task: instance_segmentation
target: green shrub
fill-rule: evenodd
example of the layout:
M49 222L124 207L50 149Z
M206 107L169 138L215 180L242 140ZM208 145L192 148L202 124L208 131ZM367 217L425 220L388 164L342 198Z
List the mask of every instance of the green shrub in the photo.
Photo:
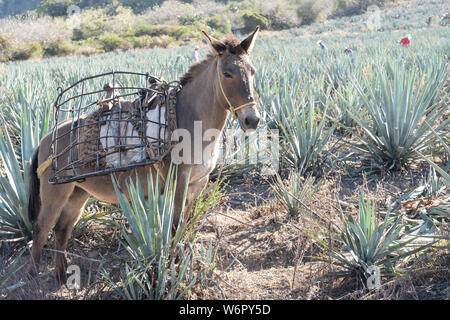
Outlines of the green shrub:
M350 2L349 0L337 0L335 1L334 2L334 6L333 11L338 13L344 11L349 6Z
M297 10L297 14L298 16L301 20L301 24L304 25L308 25L313 23L317 21L321 12L320 6L319 5L317 1L311 0L307 0L301 4Z
M97 45L94 43L90 44L92 43L85 42L81 47L78 47L75 53L78 54L86 56L89 56L101 53L104 53L104 50L95 46Z
M264 29L268 27L269 23L269 21L266 17L259 13L250 11L246 11L242 16L242 17L244 21L244 27L247 32L249 32L253 30L258 26L259 26Z
M78 41L80 40L84 40L90 38L97 37L104 33L104 22L100 20L98 20L93 22L87 23L82 25L78 28L73 29L72 36L72 40Z
M175 41L175 39L171 37L166 35L161 35L163 36L153 38L153 43L152 41L151 47L156 47L167 48L169 45Z
M98 39L102 47L106 52L111 51L118 49L122 49L126 41L117 34L107 34L102 36Z
M192 35L193 32L195 32L195 28L190 26L176 26L154 25L150 25L144 24L138 26L133 34L138 37L145 36L143 35L154 37L168 36L174 38L178 40L189 35Z
M192 35L192 34L194 31L196 29L188 26L172 26L174 27L170 27L167 34L171 37L176 39L177 40L181 39L188 36Z
M12 47L10 42L8 38L7 37L0 34L0 62L5 62L9 60L10 60L11 53Z
M269 4L265 4L261 11L264 16L270 21L270 29L277 30L288 29L299 25L300 20L297 15L296 11L296 7L290 2L283 0L272 0Z
M5 36L0 34L0 52L9 50L9 49L11 45L9 39Z
M66 56L74 53L76 49L74 45L70 42L62 39L58 39L58 40L53 41L46 44L44 48L44 55L49 57L52 56Z
M42 47L39 43L35 42L31 42L20 47L14 48L12 52L12 56L11 59L14 60L27 60L31 58L37 58L42 56L43 51Z
M211 17L206 20L206 25L208 26L216 32L219 32L224 34L231 33L231 24L230 20L222 18L221 16L217 15L212 17Z
M46 0L42 1L38 9L38 13L42 15L48 15L54 17L63 16L67 15L67 10L70 5L74 5L76 3L72 0Z
M139 37L135 37L135 36L127 38L127 41L131 44L133 48L146 48L151 47L151 46L153 42L152 38L149 36L144 36L146 35Z
M135 36L139 37L145 35L155 37L164 35L168 35L171 29L175 27L171 26L160 25L144 24L140 24L142 25L138 25L134 33L136 35Z
M187 13L187 14L180 16L177 18L178 24L182 25L183 26L195 25L198 21L200 21L204 19L204 16L200 14L193 14Z
M124 6L132 8L134 13L139 14L137 13L142 13L146 8L152 7L156 5L160 5L165 1L163 0L122 0L121 3Z
M135 32L134 30L134 35L138 37L146 35L149 36L156 36L157 30L156 26L148 24L141 24L137 26Z
M75 4L79 6L81 8L103 8L112 4L114 5L116 3L117 7L119 5L116 0L75 0L76 3Z

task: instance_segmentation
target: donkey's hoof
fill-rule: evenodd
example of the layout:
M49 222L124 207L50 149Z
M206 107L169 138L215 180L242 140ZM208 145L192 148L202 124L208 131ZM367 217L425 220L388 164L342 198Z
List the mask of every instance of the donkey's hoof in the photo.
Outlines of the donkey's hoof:
M35 259L30 259L28 263L28 267L27 270L28 274L32 277L36 277L39 273L39 261L33 260Z
M30 263L27 270L29 275L32 277L36 277L38 273L38 268L36 264Z

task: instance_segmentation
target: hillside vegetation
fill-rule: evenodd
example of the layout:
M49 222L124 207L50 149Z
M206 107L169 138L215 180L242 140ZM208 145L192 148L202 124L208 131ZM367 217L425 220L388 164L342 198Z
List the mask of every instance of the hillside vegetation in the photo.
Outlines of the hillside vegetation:
M290 29L325 21L329 18L345 17L363 13L372 5L382 8L391 6L395 1L370 0L326 0L322 1L304 0L276 0L272 1L252 0L233 1L191 0L142 1L136 0L104 0L100 1L82 0L44 0L35 9L14 17L6 17L0 20L0 61L9 61L76 54L88 55L117 50L175 46L197 41L201 38L200 30L205 30L218 37L231 32L241 34L253 30L256 25L260 25L263 30L270 31ZM12 13L17 11L11 1L4 1L2 7ZM432 6L441 6L440 1L435 1ZM397 29L406 27L398 24Z

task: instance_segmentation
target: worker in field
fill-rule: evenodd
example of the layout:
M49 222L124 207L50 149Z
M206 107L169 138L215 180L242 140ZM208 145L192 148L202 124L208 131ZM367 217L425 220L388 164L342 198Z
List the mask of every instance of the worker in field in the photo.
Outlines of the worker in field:
M199 48L200 47L196 46L192 54L192 58L191 56L193 62L198 62L199 60L199 56L198 52Z
M319 40L317 43L321 48L323 50L327 50L327 48L323 42L321 41L323 40Z
M400 44L404 47L409 47L411 43L411 39L412 39L411 35L406 35L408 36L404 37L400 40Z

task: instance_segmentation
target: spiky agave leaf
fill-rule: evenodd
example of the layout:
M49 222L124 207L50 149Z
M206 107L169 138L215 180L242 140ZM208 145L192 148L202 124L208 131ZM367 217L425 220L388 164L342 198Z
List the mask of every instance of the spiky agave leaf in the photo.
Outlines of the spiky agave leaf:
M359 204L359 211L357 221L350 214L343 222L344 228L336 239L342 246L341 250L330 247L326 241L321 240L318 236L307 235L316 241L334 261L334 263L344 268L345 272L340 274L345 275L352 274L356 272L364 275L367 280L370 275L367 269L371 266L375 266L381 269L382 274L395 274L395 265L400 259L408 257L416 253L422 252L434 243L436 239L432 239L423 245L415 245L412 243L421 236L408 234L402 221L401 217L391 217L389 212L381 223L377 222L376 211L375 204L369 200L365 200L361 194Z
M187 277L188 266L192 265L193 253L185 254L185 247L180 241L186 238L185 234L189 229L186 222L180 221L173 234L174 199L177 186L174 167L170 167L169 172L164 184L163 192L160 192L162 183L158 174L154 179L151 170L147 177L147 187L148 195L146 200L139 176L134 183L131 179L127 184L127 193L121 193L114 178L113 183L121 207L128 221L131 233L122 227L121 232L124 240L124 244L134 260L134 264L122 270L120 283L113 282L107 273L103 273L108 283L113 286L120 295L127 299L140 299L144 297L150 299L175 299L182 298L197 281L197 277ZM186 187L183 195L186 196Z
M277 173L276 178L276 182L271 185L277 197L284 207L288 210L289 214L294 215L301 213L305 211L305 207L310 199L314 191L313 185L316 179L310 175L303 181L302 177L297 173L293 172L290 176L286 184Z
M304 97L297 101L296 98L291 97L289 101L279 101L279 103L274 103L272 112L274 119L276 119L282 135L280 140L282 152L290 167L302 174L310 170L317 170L319 165L326 150L326 145L336 127L336 123L327 128L326 116L328 108L328 103L321 111L319 106L320 104L312 94L306 98Z
M450 124L450 119L445 120L438 124L438 120L446 110L445 106L437 99L445 83L448 73L445 65L437 67L433 65L426 74L420 75L415 71L405 71L401 64L392 65L388 63L385 69L375 72L375 77L371 79L365 78L362 85L357 82L354 83L360 95L368 118L353 106L349 105L348 112L365 133L360 135L356 130L351 131L359 138L360 144L352 143L353 148L363 157L386 167L394 167L399 168L417 157L416 151L424 152L429 150L429 143L433 136L430 126L439 134Z

